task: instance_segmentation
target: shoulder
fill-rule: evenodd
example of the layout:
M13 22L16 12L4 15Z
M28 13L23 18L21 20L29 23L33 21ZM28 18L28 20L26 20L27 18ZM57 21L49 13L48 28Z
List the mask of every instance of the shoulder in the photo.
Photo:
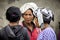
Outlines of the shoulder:
M23 27L23 32L26 33L27 32L27 28Z
M54 32L53 28L49 27L45 29L45 32L51 33L55 33Z
M20 30L24 33L28 32L27 31L27 28L24 27L20 25Z
M28 36L28 32L26 28L24 27L23 26L21 31L25 38Z
M4 32L4 31L6 27L5 27L1 29L0 28L0 33Z
M5 35L5 28L7 27L5 27L1 29L0 32L0 37L4 35Z
M51 27L49 27L44 30L42 32L43 35L48 37L52 37L56 36L55 32L54 31Z
M41 28L38 28L36 27L37 32L40 33L41 32Z

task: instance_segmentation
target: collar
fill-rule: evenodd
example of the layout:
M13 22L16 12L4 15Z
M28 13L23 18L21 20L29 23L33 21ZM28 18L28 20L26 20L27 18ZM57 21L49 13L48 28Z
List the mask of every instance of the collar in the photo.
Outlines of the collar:
M13 38L18 36L19 35L16 36L14 32L12 30L9 25L7 27L6 25L5 31L6 29L7 36ZM18 26L20 27L14 27L17 29L16 32L17 33L20 29L21 28L19 24Z
M31 33L31 31L27 26L26 24L25 26L24 20L22 23L24 27L26 27ZM32 21L31 23L33 26L33 30L37 27L35 25Z

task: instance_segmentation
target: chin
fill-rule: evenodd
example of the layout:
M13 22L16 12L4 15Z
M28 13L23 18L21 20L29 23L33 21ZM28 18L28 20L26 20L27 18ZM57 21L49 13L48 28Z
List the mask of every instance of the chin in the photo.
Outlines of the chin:
M31 21L27 21L26 23L31 23Z

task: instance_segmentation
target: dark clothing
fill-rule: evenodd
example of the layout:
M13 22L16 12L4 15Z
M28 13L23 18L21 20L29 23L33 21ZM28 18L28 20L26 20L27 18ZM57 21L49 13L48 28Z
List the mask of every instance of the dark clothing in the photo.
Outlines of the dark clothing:
M24 24L24 20L22 23L24 27L25 27L31 32L29 33L33 32ZM31 23L33 26L33 30L37 27L35 25L32 21Z
M60 31L59 31L57 36L57 40L60 40Z
M12 27L11 26L7 26L0 30L0 40L29 40L29 35L28 37L27 29L19 25Z

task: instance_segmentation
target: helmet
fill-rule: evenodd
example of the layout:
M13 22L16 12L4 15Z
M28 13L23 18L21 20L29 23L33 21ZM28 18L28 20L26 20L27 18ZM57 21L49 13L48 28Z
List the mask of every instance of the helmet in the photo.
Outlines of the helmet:
M23 13L30 8L31 9L33 10L33 14L35 15L35 11L38 7L35 3L31 2L29 3L25 3L22 7L21 5L20 11L21 9L21 13Z
M43 21L44 23L48 23L49 24L52 19L54 22L54 15L51 10L50 10L46 8L45 8L41 10L41 12L43 16Z
M36 16L38 20L39 25L42 29L44 25L44 23L46 23L50 24L51 20L55 21L54 20L54 15L50 9L44 8L43 9L39 8L38 9L34 11L36 11Z

